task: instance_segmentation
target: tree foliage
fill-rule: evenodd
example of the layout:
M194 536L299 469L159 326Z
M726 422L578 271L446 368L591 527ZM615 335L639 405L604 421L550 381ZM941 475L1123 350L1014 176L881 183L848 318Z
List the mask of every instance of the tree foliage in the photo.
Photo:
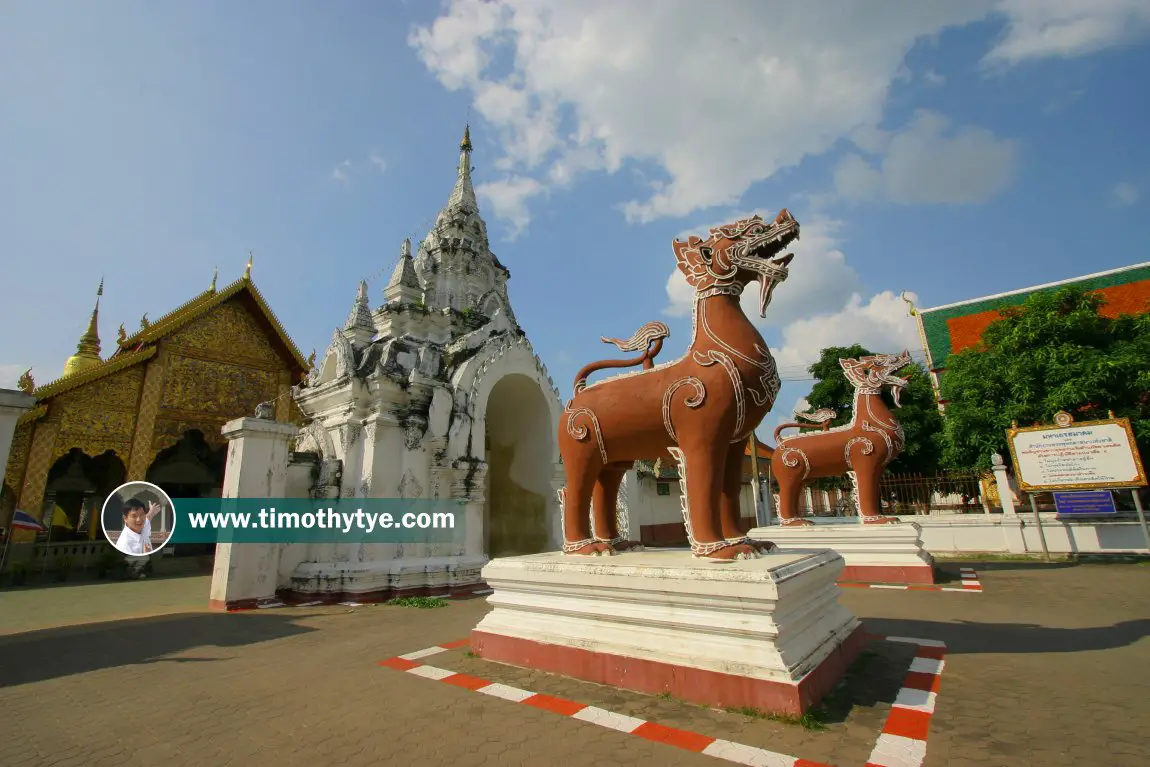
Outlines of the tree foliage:
M888 471L903 473L934 474L940 465L941 449L937 437L942 428L942 421L927 372L919 364L910 364L896 374L908 379L908 385L900 395L901 407L896 409L888 389L884 389L882 397L903 426L906 436L905 450L888 466ZM874 353L856 344L848 347L829 347L821 351L819 360L807 370L817 381L807 399L812 409L831 408L838 414L831 426L847 424L852 416L854 388L847 379L839 363L839 359L856 358ZM835 479L828 483L821 484L842 487L842 480Z
M1143 456L1150 445L1150 314L1109 318L1098 313L1104 303L1102 295L1071 286L1053 292L1032 294L1021 306L1001 311L1002 317L986 328L979 345L948 356L940 395L946 402L946 415L942 441L944 465L956 468L989 468L993 452L1008 456L1006 431L1014 420L1021 426L1052 423L1054 414L1063 409L1079 420L1105 419L1111 409L1117 417L1129 417Z

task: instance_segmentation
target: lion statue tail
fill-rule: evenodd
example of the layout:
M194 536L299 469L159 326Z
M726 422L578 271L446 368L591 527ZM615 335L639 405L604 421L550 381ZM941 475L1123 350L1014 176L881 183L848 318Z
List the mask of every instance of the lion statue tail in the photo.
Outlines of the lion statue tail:
M590 363L580 370L575 379L573 387L576 394L586 387L586 379L593 373L602 369L634 367L641 364L648 369L653 367L653 361L661 349L663 340L671 335L668 326L662 322L652 321L643 325L629 338L625 340L613 338L601 337L602 342L613 344L620 350L626 352L643 351L639 357L626 360L605 360Z

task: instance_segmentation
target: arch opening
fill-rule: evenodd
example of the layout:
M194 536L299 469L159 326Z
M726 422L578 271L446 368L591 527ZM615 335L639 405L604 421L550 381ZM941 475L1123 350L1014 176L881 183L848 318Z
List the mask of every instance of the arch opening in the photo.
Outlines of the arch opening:
M171 498L219 498L222 493L227 451L226 446L215 447L208 443L200 430L193 429L184 432L180 440L173 445L159 452L146 472L145 479L160 488ZM171 548L176 556L194 556L212 554L215 548L213 544L180 544ZM122 521L108 518L106 524L122 527Z
M95 457L87 455L81 448L75 447L55 461L48 474L40 520L47 526L51 526L51 541L92 540L101 535L99 515L104 499L125 480L126 470L123 460L111 449Z
M496 382L489 395L485 415L485 461L488 467L483 521L486 553L493 558L538 553L548 549L551 524L547 517L548 501L551 490L553 441L552 426L548 404L537 382L525 374L508 374Z

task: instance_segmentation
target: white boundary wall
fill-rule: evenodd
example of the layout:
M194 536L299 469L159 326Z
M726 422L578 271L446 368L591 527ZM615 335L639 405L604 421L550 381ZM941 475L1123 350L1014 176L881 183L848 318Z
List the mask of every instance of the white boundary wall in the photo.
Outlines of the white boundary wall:
M916 523L921 527L923 548L933 554L988 553L1021 554L1042 554L1042 545L1033 514L1004 515L1000 514L956 514L952 515L930 515L900 516L902 520ZM1147 545L1139 521L1121 516L1112 520L1087 520L1061 521L1053 513L1041 513L1041 523L1048 550L1053 554L1092 554L1147 553Z

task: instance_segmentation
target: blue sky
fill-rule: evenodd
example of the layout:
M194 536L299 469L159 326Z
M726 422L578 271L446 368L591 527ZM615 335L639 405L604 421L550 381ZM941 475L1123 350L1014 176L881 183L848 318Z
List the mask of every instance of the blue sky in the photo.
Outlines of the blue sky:
M837 3L667 0L653 16L650 3L546 0L309 3L260 1L244 3L6 2L0 15L0 386L11 386L28 366L41 384L58 376L85 325L101 275L106 279L100 328L106 354L122 321L132 331L145 311L154 319L206 287L218 265L222 285L240 276L251 249L254 279L304 353L320 350L349 311L359 279L368 278L375 306L405 237L421 240L452 188L462 125L471 121L476 184L498 256L513 272L509 292L518 317L566 398L577 367L612 354L598 337L628 335L646 320L665 319L673 330L664 355L678 356L690 337L682 285L673 279L672 239L755 211L770 215L787 205L805 227L789 281L779 288L763 327L786 379L798 379L822 346L860 341L879 351L921 350L900 291L930 306L1146 261L1150 156L1145 127L1150 119L1150 7L1142 0L1098 0L872 3L853 11ZM791 380L760 433L788 414L810 383Z

